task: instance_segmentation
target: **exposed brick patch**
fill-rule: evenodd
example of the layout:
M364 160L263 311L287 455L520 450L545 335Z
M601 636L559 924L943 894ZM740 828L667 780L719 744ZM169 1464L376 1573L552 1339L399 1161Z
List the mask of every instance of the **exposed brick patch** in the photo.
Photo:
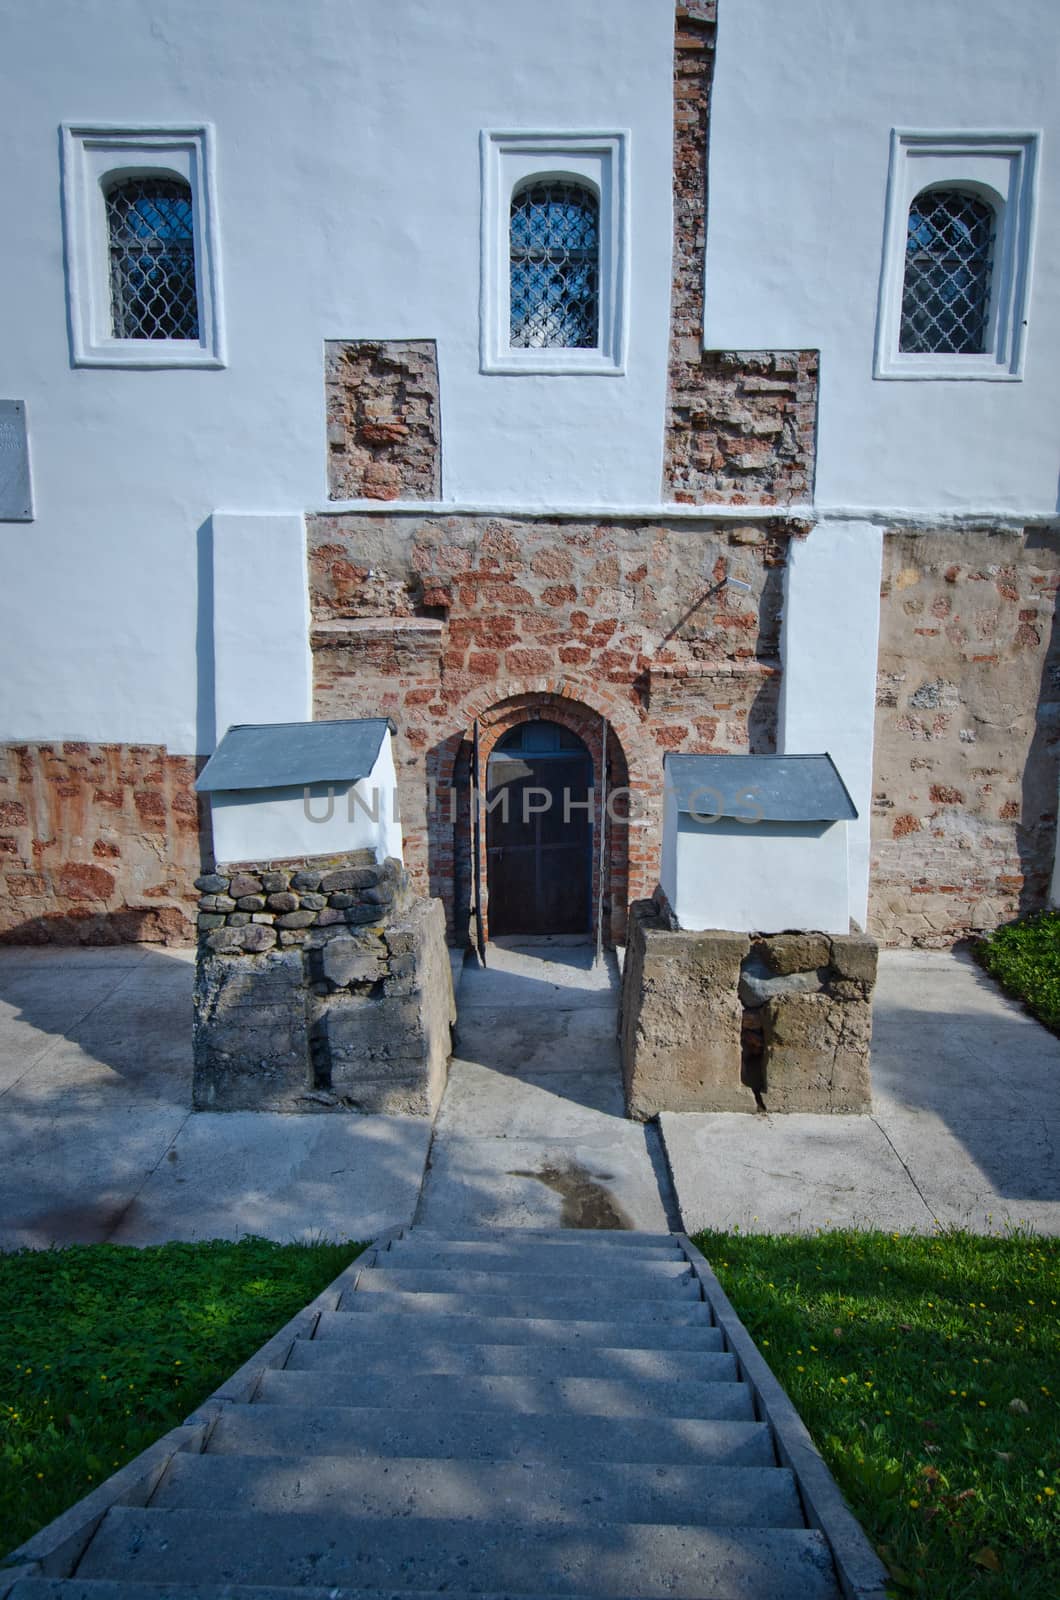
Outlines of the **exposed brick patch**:
M200 808L194 789L196 759L168 754L164 747L69 743L8 745L0 748L0 813L7 829L0 852L0 941L11 943L188 943L194 939L195 877L201 868Z
M664 498L692 504L786 504L811 498L815 463L818 363L816 351L702 352L703 296L707 205L707 156L716 28L715 0L680 0L676 7L674 70L674 237L670 359L663 482Z
M328 488L329 499L438 499L441 492L440 425L437 354L434 341L325 341L325 387L327 430Z
M980 530L889 535L885 541L876 725L870 930L886 943L941 947L1045 904L1053 861L1060 740L1060 644L1054 629L1055 594L1060 583L1060 537L985 528ZM939 618L940 628L927 630L920 625L925 615Z
M616 938L622 933L627 895L651 894L658 876L663 749L764 751L775 747L782 583L790 530L782 523L749 527L626 519L604 522L378 514L327 514L308 519L316 717L391 715L398 727L396 747L406 861L417 889L443 898L452 931L469 896L469 812L466 805L467 739L474 719L505 728L534 715L567 722L588 746L600 773L600 718L606 715L613 731L607 752L614 772L625 772L636 797L634 823L609 835L609 927ZM453 601L442 615L424 615L425 600L445 578ZM750 593L724 587L729 574L751 584Z

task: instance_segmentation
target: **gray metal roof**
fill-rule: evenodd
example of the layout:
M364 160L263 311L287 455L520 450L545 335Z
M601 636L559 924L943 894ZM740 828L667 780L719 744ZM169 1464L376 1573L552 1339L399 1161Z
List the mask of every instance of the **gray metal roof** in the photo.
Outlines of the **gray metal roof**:
M196 789L201 792L230 791L302 786L323 782L354 782L367 776L373 768L386 733L396 731L388 717L313 722L237 725L228 729L197 780Z
M674 787L679 812L707 817L716 816L751 821L827 822L854 819L859 815L829 754L777 755L667 754L664 763L666 782Z

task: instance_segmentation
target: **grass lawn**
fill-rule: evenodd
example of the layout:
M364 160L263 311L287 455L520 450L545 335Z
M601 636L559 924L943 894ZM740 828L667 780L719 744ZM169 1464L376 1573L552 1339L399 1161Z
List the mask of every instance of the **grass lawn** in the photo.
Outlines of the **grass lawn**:
M251 1237L235 1243L217 1241L142 1249L104 1244L0 1255L0 1558L182 1419L342 1270L364 1247L356 1244L279 1245Z
M975 952L982 965L1009 993L1022 1000L1039 1020L1054 1031L1060 1032L1060 913L1043 912L1000 928L978 943Z
M1060 1588L1060 1241L1029 1235L983 1238L955 1232L926 1237L845 1231L796 1237L707 1233L695 1238L769 1362L792 1397L846 1496L891 1572L894 1593L937 1600L1057 1600Z

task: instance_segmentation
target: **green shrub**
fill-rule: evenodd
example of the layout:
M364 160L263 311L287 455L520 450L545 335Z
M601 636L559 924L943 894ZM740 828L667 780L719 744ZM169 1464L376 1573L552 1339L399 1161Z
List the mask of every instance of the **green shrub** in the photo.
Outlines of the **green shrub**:
M1060 913L1044 912L999 928L976 946L976 953L984 968L1012 995L1024 1001L1033 1014L1052 1030L1060 1032Z

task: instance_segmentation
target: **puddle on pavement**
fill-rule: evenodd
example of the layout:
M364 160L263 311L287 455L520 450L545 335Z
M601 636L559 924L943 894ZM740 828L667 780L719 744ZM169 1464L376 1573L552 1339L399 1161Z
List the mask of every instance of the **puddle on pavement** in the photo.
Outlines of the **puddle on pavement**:
M510 1171L508 1175L535 1179L560 1195L563 1201L560 1222L563 1228L587 1230L633 1230L633 1223L600 1181L580 1166L573 1163L564 1168L546 1166L536 1171L524 1170Z

